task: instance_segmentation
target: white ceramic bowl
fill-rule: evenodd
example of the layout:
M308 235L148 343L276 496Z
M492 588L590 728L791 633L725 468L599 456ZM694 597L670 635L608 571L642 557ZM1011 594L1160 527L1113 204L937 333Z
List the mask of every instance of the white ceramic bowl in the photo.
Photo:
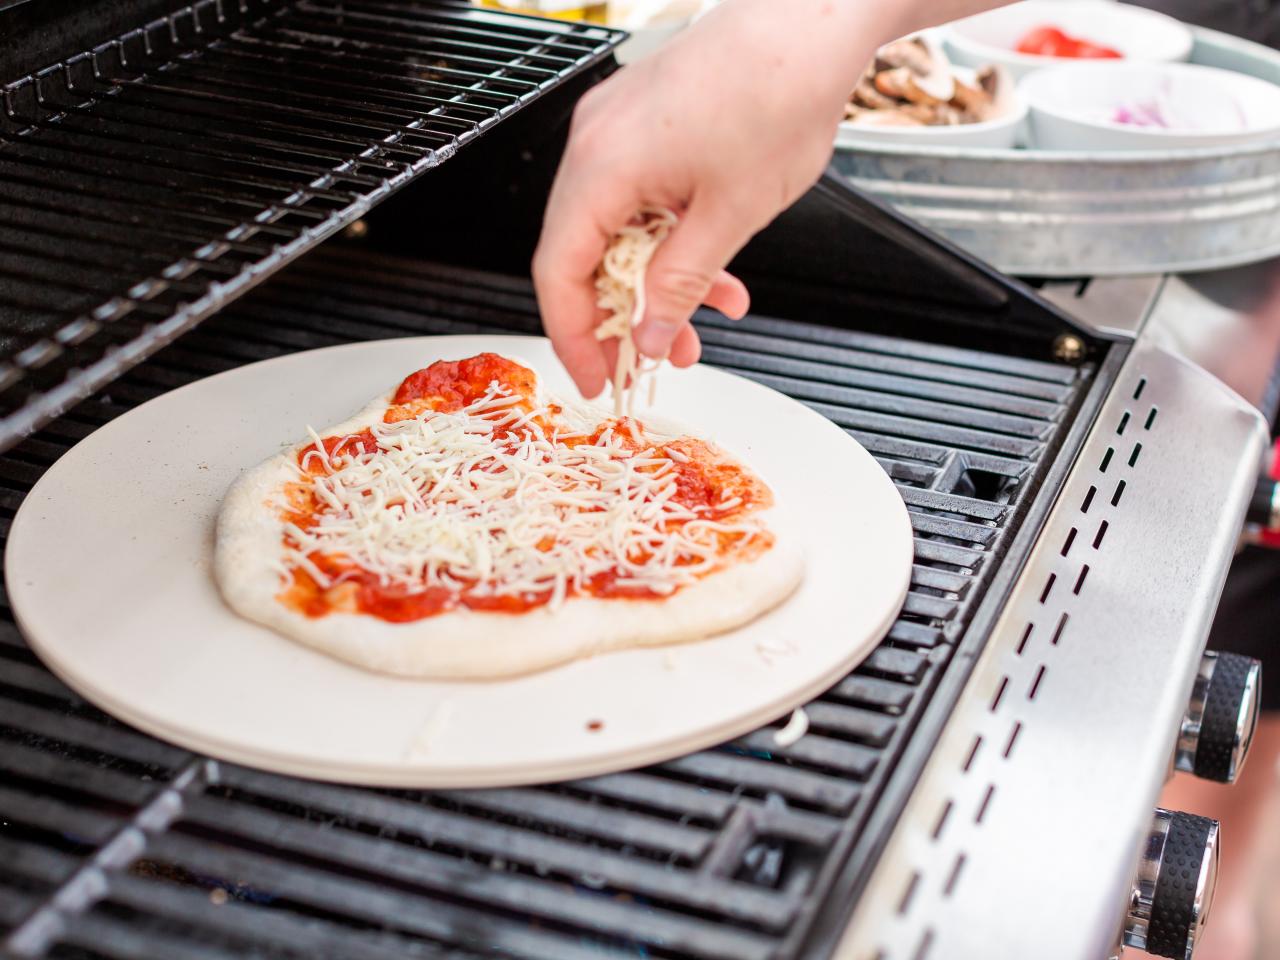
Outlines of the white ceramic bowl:
M1187 27L1171 17L1142 8L1108 0L1026 0L951 23L944 33L947 49L954 62L976 68L989 63L1004 65L1017 79L1038 68L1067 63L1092 62L1077 59L1029 55L1016 52L1017 43L1034 28L1053 26L1076 38L1108 46L1122 53L1127 60L1145 62L1169 62L1187 60L1193 45L1193 35Z
M854 148L867 145L890 144L918 147L953 147L1011 149L1017 145L1029 108L1020 91L1014 89L1010 98L1010 110L997 119L978 123L932 126L869 126L846 122L840 123L836 137L836 146L840 148ZM974 72L965 68L955 68L956 76L973 83Z
M1251 76L1211 67L1191 64L1144 64L1107 61L1072 64L1039 71L1026 77L1018 86L1030 108L1031 145L1045 150L1151 150L1221 146L1280 139L1280 86ZM1151 126L1120 122L1120 112L1141 113L1154 111L1169 125Z

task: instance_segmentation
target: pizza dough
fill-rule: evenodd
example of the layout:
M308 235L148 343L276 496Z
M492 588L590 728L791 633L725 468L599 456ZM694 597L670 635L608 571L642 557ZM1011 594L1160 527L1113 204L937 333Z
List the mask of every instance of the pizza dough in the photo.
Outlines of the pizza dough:
M411 677L484 680L526 673L609 651L693 641L740 626L771 609L792 593L802 577L803 563L795 532L785 525L785 513L772 506L753 515L773 536L771 547L713 571L661 598L641 599L569 595L558 606L540 605L516 614L458 607L408 622L392 622L369 614L337 611L311 617L280 601L284 524L278 504L280 490L299 477L298 454L314 444L315 438L285 451L242 475L227 494L217 523L215 573L224 598L236 612L317 650L370 670ZM394 390L378 398L350 420L321 432L322 437L345 436L381 423L396 394ZM684 438L692 435L670 423L648 423L665 435ZM607 421L608 411L576 405L575 413Z

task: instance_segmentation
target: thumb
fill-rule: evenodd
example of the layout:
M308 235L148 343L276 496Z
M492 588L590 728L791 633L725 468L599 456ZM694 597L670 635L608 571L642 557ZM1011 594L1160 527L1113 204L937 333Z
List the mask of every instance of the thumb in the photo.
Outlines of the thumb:
M695 311L708 297L723 268L748 238L748 232L736 230L730 218L716 215L706 203L694 202L655 253L646 270L644 317L635 332L635 342L640 352L653 358L664 358Z

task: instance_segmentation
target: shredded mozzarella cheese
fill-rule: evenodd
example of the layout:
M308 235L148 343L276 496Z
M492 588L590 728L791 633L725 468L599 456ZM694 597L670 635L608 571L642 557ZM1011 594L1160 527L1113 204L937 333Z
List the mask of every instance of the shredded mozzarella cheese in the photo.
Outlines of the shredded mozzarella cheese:
M668 595L722 565L724 544L747 544L765 528L751 513L708 518L704 508L692 509L676 501L678 470L670 439L647 434L634 421L612 421L593 443L593 417L549 400L528 410L512 403L508 390L494 380L480 399L457 412L426 411L415 418L370 426L376 445L339 444L340 453L324 455L324 445L313 432L326 472L313 474L300 467L298 482L321 506L312 523L284 523L285 568L303 570L324 590L344 579L326 574L311 559L316 555L339 557L376 576L380 584L415 593L437 586L477 597L547 598L553 610L572 592L588 593L591 578L608 573L622 586ZM287 492L277 503L283 516L290 514Z
M793 745L803 738L809 728L809 719L807 713L801 708L797 708L791 715L786 725L774 733L773 738L776 745L785 748Z
M645 362L636 349L633 338L633 329L643 318L645 307L645 276L647 268L658 247L678 221L674 212L663 208L645 207L636 221L624 227L615 235L605 253L596 276L597 304L611 313L597 328L595 333L597 340L618 339L618 353L612 385L615 417L633 416L635 392L642 378L651 377L659 362ZM650 378L648 402L653 405L656 381Z

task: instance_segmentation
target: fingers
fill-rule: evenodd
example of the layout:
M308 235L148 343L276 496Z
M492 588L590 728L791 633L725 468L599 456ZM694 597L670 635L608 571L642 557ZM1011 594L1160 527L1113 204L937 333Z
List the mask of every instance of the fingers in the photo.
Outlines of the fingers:
M716 299L733 307L741 306L746 293L739 283L722 279L723 267L748 237L736 229L732 218L718 215L713 205L695 201L656 252L646 271L646 298L645 315L635 333L636 345L642 353L655 358L666 357L697 307L712 295L713 288L721 280Z
M692 325L686 324L677 336L672 345L669 360L675 366L681 368L691 366L697 362L701 355L701 343L697 332Z
M593 331L603 315L597 307L593 276L610 238L639 208L635 198L618 191L571 190L563 183L574 178L573 172L562 168L547 208L542 234L533 260L532 274L544 328L561 360L583 396L592 399L601 393L612 373Z
M745 316L750 308L750 297L746 287L739 279L723 269L718 275L704 301L705 305L712 307L731 319L738 320Z

